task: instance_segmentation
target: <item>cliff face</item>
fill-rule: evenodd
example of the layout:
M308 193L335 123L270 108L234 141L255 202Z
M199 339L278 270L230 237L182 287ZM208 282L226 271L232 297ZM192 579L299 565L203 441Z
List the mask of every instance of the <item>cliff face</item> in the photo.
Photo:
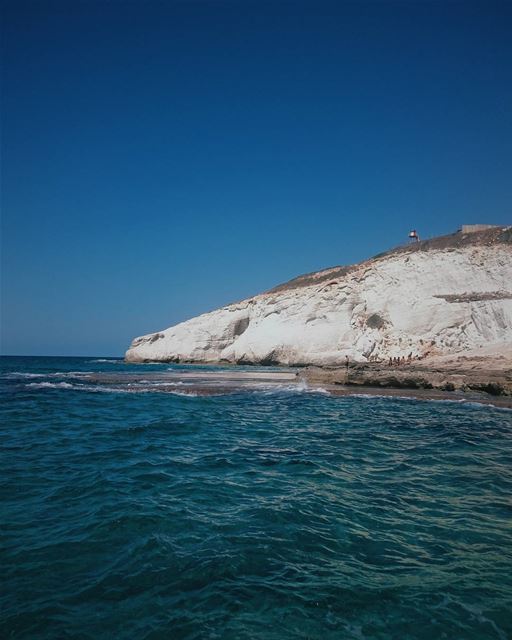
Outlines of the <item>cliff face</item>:
M346 355L352 360L365 361L400 356L429 356L472 351L491 346L510 350L512 343L512 226L468 234L459 233L403 247L350 267L337 267L299 277L266 293L197 317L160 332L136 338L126 354L126 360L134 362L150 361L215 362L298 365L329 365L344 364Z

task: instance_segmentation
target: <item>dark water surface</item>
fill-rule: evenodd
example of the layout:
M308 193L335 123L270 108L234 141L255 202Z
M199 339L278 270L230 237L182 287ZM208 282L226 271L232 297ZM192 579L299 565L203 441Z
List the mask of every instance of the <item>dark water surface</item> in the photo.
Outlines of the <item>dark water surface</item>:
M512 637L512 412L488 406L384 398L334 397L283 381L261 380L241 385L219 383L219 394L197 395L183 372L215 373L220 370L150 365L125 365L121 361L65 358L1 358L0 389L2 406L0 638L271 639L506 639Z

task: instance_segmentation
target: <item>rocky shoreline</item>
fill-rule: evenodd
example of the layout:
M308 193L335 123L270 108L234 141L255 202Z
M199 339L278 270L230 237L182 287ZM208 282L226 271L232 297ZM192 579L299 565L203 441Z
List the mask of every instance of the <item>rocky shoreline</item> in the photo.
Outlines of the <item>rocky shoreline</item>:
M362 390L366 393L380 393L384 390L389 394L406 394L412 397L430 397L449 398L453 397L464 398L472 394L476 394L485 401L494 403L500 398L499 404L512 407L512 370L511 361L503 355L491 357L483 357L433 358L424 362L413 362L400 365L390 365L382 363L350 363L344 367L306 367L298 372L297 376L309 384L318 385L328 385L334 389L344 390L343 393L353 393L357 390Z
M405 389L349 386L337 385L326 389L332 396L371 397L385 397L416 400L441 401L486 405L488 405L499 408L512 410L512 396L493 396L483 392L474 392L446 391L431 389Z

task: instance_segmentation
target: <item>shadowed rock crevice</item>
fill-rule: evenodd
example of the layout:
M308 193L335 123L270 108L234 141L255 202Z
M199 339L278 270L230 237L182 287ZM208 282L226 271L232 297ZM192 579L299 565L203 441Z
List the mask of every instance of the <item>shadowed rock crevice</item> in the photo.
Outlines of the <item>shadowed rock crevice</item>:
M374 313L367 318L366 325L370 328L375 329L379 329L384 328L387 324L386 320L376 313Z
M247 329L249 326L250 322L249 318L245 318L238 320L235 324L233 328L233 335L234 337L238 337L244 333Z
M512 293L505 291L492 291L490 292L470 292L458 294L442 294L434 295L435 298L443 299L448 302L453 303L476 302L492 300L499 300L512 299Z

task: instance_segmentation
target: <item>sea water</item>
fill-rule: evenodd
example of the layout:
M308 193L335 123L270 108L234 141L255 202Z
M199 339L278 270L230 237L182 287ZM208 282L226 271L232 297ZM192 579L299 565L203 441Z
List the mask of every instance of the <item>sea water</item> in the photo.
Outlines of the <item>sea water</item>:
M146 639L321 639L505 639L512 637L512 412L484 405L385 398L337 397L286 382L255 382L241 386L225 384L205 394L185 373L217 374L219 369L125 364L120 360L88 358L1 358L1 549L0 638Z

